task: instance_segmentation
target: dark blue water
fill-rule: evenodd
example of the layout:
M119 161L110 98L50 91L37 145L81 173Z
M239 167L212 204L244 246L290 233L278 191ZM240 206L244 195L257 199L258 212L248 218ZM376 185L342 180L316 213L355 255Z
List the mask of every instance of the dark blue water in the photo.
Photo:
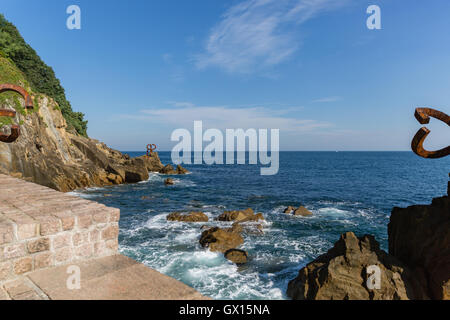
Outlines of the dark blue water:
M392 207L431 202L432 198L446 193L450 159L430 160L422 159L409 152L281 152L280 157L280 170L276 176L261 176L258 165L186 165L192 174L174 177L176 185L166 187L163 182L166 177L153 173L148 181L136 184L85 190L75 193L82 196L121 209L120 234L119 239L121 252L193 287L205 295L220 299L284 299L287 282L295 277L300 268L330 248L343 232L352 231L359 235L373 234L385 250L387 249L387 226ZM237 267L218 254L202 249L198 243L201 224L167 222L165 218L168 213L175 211L203 210L211 219L226 210L248 208L263 213L266 219L263 235L245 235L245 244L241 247L249 252L251 261L243 267ZM314 213L313 217L296 217L282 214L287 205L303 205ZM159 153L163 164L171 163L170 153ZM144 154L129 152L132 157ZM213 221L208 224L219 224ZM228 223L218 223L224 226Z

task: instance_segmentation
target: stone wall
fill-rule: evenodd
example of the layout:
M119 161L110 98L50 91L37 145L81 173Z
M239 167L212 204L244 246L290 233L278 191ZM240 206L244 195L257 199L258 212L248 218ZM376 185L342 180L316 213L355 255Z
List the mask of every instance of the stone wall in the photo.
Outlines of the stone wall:
M39 269L116 254L118 250L118 239L120 210L53 190L49 188L0 174L0 284Z

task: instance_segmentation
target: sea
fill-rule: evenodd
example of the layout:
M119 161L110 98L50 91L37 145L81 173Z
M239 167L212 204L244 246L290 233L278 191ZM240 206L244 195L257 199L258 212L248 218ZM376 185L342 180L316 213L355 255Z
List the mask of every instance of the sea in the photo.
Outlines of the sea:
M359 235L373 234L384 250L388 249L387 227L392 208L420 204L429 204L433 198L446 194L450 168L450 157L434 160L421 158L410 152L280 152L279 173L271 176L260 175L260 165L183 165L191 172L186 175L171 176L176 184L167 187L164 182L166 176L151 172L148 180L140 183L73 191L75 195L121 209L119 241L120 252L158 271L181 281L207 296L217 299L287 299L286 290L289 281L296 277L300 269L320 255L328 251L344 232L351 231ZM221 253L215 253L201 247L199 241L202 224L229 227L230 223L213 221L224 210L238 210L248 208L264 214L263 234L244 234L244 243L240 248L249 252L249 262L239 267L225 259ZM208 223L183 223L166 221L166 215L175 212L202 211L210 218ZM300 217L284 214L284 210L288 205L295 206L303 205L314 214L309 217ZM172 163L170 152L159 152L160 160L165 164ZM124 152L132 157L141 156L145 152Z

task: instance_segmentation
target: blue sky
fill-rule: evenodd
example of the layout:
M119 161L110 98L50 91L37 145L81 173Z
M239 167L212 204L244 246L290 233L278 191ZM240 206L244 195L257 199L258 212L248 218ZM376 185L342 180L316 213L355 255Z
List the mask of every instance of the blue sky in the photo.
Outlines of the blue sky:
M409 150L411 139L420 126L413 116L415 106L430 106L450 114L450 0L421 1L397 0L259 0L227 1L205 0L186 1L178 0L151 1L61 0L32 1L22 0L0 0L0 11L17 26L24 38L53 69L65 88L74 110L84 112L89 122L89 135L119 150L145 150L146 143L156 143L159 150L170 150L176 143L170 141L170 133L176 128L186 128L193 132L193 120L203 120L204 128L280 128L280 150ZM431 149L448 146L449 127L433 120L429 127L432 131L427 147ZM66 8L73 3L81 7L82 30L66 29ZM370 30L366 27L367 7L373 3L381 7L382 30Z

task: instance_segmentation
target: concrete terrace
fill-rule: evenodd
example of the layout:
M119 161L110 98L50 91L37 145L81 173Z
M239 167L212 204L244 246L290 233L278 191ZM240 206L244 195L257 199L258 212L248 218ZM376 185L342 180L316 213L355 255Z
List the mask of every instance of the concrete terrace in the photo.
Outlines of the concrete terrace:
M176 280L161 274L127 257L118 254L118 238L120 213L119 209L107 207L101 204L66 194L35 184L4 175L0 175L0 300L54 299L59 300L75 299L79 300L130 299L162 299L166 300L181 299L206 299L202 295L191 288ZM69 266L76 266L80 272L80 289L69 289L67 283L70 276Z

